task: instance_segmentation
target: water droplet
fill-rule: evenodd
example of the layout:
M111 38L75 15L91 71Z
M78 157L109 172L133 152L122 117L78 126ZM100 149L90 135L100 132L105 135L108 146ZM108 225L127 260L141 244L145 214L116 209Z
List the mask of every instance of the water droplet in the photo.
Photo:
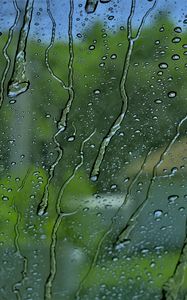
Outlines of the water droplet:
M162 100L160 99L156 99L154 102L157 104L161 104L162 102Z
M112 184L110 188L112 189L116 189L117 187L117 185L116 184Z
M168 64L166 63L160 63L159 66L160 69L167 69L168 68Z
M162 210L158 210L154 211L154 216L156 219L160 217L162 217L160 216L164 213L163 212Z
M108 20L113 20L114 18L114 16L110 16L109 15Z
M105 65L105 63L103 62L99 64L100 67L104 67Z
M8 102L11 104L15 104L17 102L15 101L17 100L13 99Z
M165 30L163 26L158 30L161 32L163 32Z
M181 38L179 37L174 37L172 40L173 43L179 43L181 40Z
M68 137L67 141L70 142L74 141L75 140L75 136L71 136L69 137Z
M171 173L174 174L178 171L178 168L176 167L174 167L171 169Z
M91 178L91 181L96 182L98 178L98 176L94 175L96 176L91 176L90 180Z
M78 33L77 36L78 38L82 38L82 34L80 33Z
M109 57L112 59L116 59L117 57L117 55L115 54L113 54Z
M170 204L176 203L174 202L180 197L177 195L170 195L168 198L169 205Z
M10 199L6 196L2 196L2 200L4 201L8 201Z
M94 94L97 95L98 95L102 92L98 89L96 89L95 91L94 89Z
M187 44L183 44L183 46L181 46L185 49L187 49Z
M168 97L171 98L175 98L177 94L175 91L171 91L168 93Z
M180 27L175 27L174 30L175 32L180 33L182 32L182 28Z
M89 50L94 50L95 49L95 45L90 45L89 48Z
M173 60L179 60L180 58L181 57L177 54L174 54L172 57Z
M124 183L127 183L128 182L130 178L128 177L127 176L124 180Z

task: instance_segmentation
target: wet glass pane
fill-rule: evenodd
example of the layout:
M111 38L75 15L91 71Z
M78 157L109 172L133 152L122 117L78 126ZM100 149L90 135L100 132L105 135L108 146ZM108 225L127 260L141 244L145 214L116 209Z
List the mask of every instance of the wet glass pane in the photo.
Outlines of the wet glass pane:
M0 14L0 244L0 299L54 300L67 299L143 299L187 299L187 246L186 242L187 190L187 137L187 1L159 0L71 0L67 1L47 0L20 0L6 1L2 0Z

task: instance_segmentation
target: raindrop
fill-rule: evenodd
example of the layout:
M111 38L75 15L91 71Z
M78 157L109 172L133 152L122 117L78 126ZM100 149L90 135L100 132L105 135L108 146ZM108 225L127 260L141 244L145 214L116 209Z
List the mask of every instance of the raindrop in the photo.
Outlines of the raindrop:
M157 104L161 104L162 102L162 100L160 99L156 99L154 102Z
M8 102L11 104L15 104L17 102L15 101L17 100L13 99Z
M98 95L102 92L98 89L96 89L95 91L94 89L94 94L97 95Z
M177 54L174 54L172 57L173 60L179 60L180 58L181 57Z
M168 68L168 64L166 63L160 63L159 66L160 69L167 69Z
M177 195L170 195L168 198L169 205L170 204L176 203L174 202L180 197Z
M178 168L176 167L174 167L171 169L171 173L174 174L178 171Z
M89 48L89 50L94 50L95 49L95 45L90 45Z
M117 55L115 54L113 54L109 57L112 59L116 59L117 57Z
M163 26L158 30L161 32L163 32L165 30Z
M124 183L127 183L128 182L130 178L128 177L127 176L124 180Z
M6 196L2 196L2 200L4 201L8 201L10 199Z
M174 37L172 40L173 43L179 43L181 40L181 38L179 37Z
M96 182L98 178L98 176L91 176L90 180L91 178L91 181Z
M168 97L171 98L175 98L177 94L175 91L171 91L168 93Z
M68 137L67 141L70 142L74 141L75 140L75 136L71 136L69 137Z
M78 38L82 38L82 34L80 33L78 33L77 36Z
M155 211L154 212L154 217L157 218L162 217L160 216L164 213L163 212L162 210L157 210Z
M183 44L182 48L183 47L185 50L187 48L187 44Z
M113 20L114 18L114 16L110 16L109 15L108 20Z
M182 32L182 28L180 27L175 27L174 30L175 32L180 33Z
M112 184L110 188L112 189L116 189L117 187L117 185L116 184Z

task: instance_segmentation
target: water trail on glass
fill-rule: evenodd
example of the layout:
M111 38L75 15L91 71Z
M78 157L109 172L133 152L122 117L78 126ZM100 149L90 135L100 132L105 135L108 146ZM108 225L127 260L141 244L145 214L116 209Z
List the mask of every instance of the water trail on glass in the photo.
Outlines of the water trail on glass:
M154 3L151 7L146 13L143 17L140 25L138 29L137 33L135 37L133 37L132 32L132 20L134 15L135 9L136 0L132 0L131 11L130 9L130 14L127 21L127 32L128 46L125 58L124 63L121 80L120 81L120 88L119 86L121 98L122 101L121 110L119 114L110 128L107 134L102 141L100 145L99 150L94 163L91 173L91 180L96 181L98 178L100 171L100 167L104 158L107 148L111 140L116 133L120 128L121 124L125 117L128 109L129 101L128 95L126 89L126 84L127 80L131 57L135 41L139 38L143 25L144 24L146 19L151 12L154 8L156 4L157 0Z
M7 51L11 42L13 37L13 33L15 28L17 25L20 15L20 10L17 5L17 1L15 0L13 0L14 7L16 11L16 14L15 19L13 24L10 28L8 34L8 38L6 43L3 49L3 54L5 58L6 62L6 64L2 77L0 87L0 109L2 105L4 100L4 92L5 94L4 86L9 69L10 68L11 60L9 56Z
M14 62L13 70L11 78L8 84L8 96L11 97L15 97L22 93L24 93L29 87L30 83L26 75L26 53L27 41L29 33L33 10L34 2L34 0L27 0L26 4L24 17L23 22L23 24L20 31L18 42L15 59Z
M88 138L87 138L81 143L80 152L80 161L75 167L72 174L65 182L62 186L59 192L59 194L56 203L56 209L57 217L55 221L54 225L52 229L51 239L50 252L50 272L45 284L45 299L48 300L52 299L52 286L56 273L56 263L57 265L56 258L57 233L62 220L65 217L73 215L79 211L77 210L75 211L70 213L66 213L62 212L61 208L61 204L63 195L66 188L69 184L74 178L76 174L83 164L84 160L84 156L83 151L85 143L91 139L95 132L95 129L94 132L90 134Z

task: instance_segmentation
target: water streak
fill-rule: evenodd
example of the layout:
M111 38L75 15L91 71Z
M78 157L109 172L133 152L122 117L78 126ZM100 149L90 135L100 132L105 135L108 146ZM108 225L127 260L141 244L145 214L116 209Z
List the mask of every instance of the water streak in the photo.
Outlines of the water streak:
M14 206L17 213L17 219L16 223L14 227L15 232L15 236L14 243L16 251L15 253L18 258L22 259L23 263L23 267L21 273L22 275L20 280L13 284L12 289L13 293L15 293L18 300L21 300L20 286L23 285L25 278L26 280L28 265L28 260L21 252L19 244L19 240L20 234L19 229L19 225L21 221L21 214L18 212L16 207L14 203Z
M180 128L187 119L187 115L181 119L177 126L176 133L172 139L168 144L165 149L160 156L160 158L153 168L152 175L147 191L145 200L138 206L130 218L132 219L126 224L126 225L120 233L117 238L117 242L119 241L123 241L124 239L128 239L130 234L136 225L136 223L137 219L145 207L149 198L151 189L154 182L157 176L157 171L160 166L162 163L165 157L168 153L180 134Z
M167 300L171 300L185 299L186 291L185 279L187 272L187 223L186 221L185 239L181 250L179 256L179 258L175 267L172 277L170 277L168 281L164 284L162 292L163 295L162 300L166 299Z
M45 299L48 300L52 299L52 286L56 273L56 264L57 266L56 259L56 254L57 234L58 230L62 220L64 217L73 215L79 211L77 209L76 211L69 213L65 213L61 211L61 203L64 192L66 188L69 184L74 178L77 172L81 167L83 165L84 159L83 151L85 143L90 140L93 135L94 135L95 131L94 132L90 134L88 138L87 138L81 143L80 154L80 161L75 167L72 174L71 175L65 182L62 186L59 192L59 194L56 203L56 209L57 217L54 224L52 231L51 237L50 254L50 273L46 281L45 286Z
M41 216L44 215L47 209L49 196L49 187L54 175L55 168L59 163L63 155L63 150L60 144L57 140L57 136L66 129L67 125L67 119L74 99L73 78L73 66L74 60L73 43L72 24L73 20L74 4L73 0L70 0L69 24L68 30L69 42L69 60L68 67L69 71L68 78L68 88L61 79L57 78L54 74L50 66L48 57L49 51L54 44L55 32L56 24L51 12L50 7L49 1L47 1L47 10L52 22L52 36L50 44L46 50L45 59L48 69L52 76L62 84L63 88L67 89L69 95L68 100L65 107L61 112L61 116L57 124L57 131L53 137L54 143L58 152L58 155L55 161L51 166L49 172L49 176L47 182L45 186L43 195L41 201L38 206L37 214Z
M152 148L147 154L144 159L139 171L137 173L134 177L134 179L133 179L128 187L127 192L125 198L123 202L120 206L116 211L111 220L111 223L108 229L103 235L100 240L97 246L95 254L91 264L88 270L83 278L80 283L76 293L76 299L79 299L79 295L86 280L89 275L93 269L96 263L101 247L104 241L108 235L112 232L114 224L115 224L117 216L122 209L124 207L125 207L129 199L132 189L140 176L142 173L144 168L147 161L148 156L151 154Z
M9 30L8 37L7 41L3 49L3 54L5 58L6 62L6 64L2 77L0 87L0 109L2 105L4 100L4 86L7 75L10 67L11 61L11 60L7 52L8 49L13 37L13 33L15 28L17 25L20 15L20 10L17 5L17 1L15 0L13 0L14 7L16 11L16 14L15 19L13 24L10 28Z
M120 81L120 85L119 89L120 89L121 100L122 100L121 110L118 116L110 128L107 134L102 141L95 161L91 172L91 179L95 181L96 181L99 175L100 171L100 167L104 158L107 148L111 140L116 133L120 128L121 124L125 117L128 109L129 101L129 100L126 89L126 84L127 80L131 57L135 41L139 38L142 27L146 19L151 12L154 8L156 4L157 0L155 0L153 5L151 7L145 14L138 29L137 34L134 38L132 32L132 21L134 14L135 10L136 0L132 0L131 11L130 9L130 14L127 21L127 30L128 46L125 58L124 63L121 80Z
M27 41L29 33L33 10L34 0L27 0L26 4L24 17L23 24L20 31L16 53L15 59L14 62L13 72L10 80L8 84L8 96L11 97L15 97L24 92L29 88L30 83L26 75L26 51Z

